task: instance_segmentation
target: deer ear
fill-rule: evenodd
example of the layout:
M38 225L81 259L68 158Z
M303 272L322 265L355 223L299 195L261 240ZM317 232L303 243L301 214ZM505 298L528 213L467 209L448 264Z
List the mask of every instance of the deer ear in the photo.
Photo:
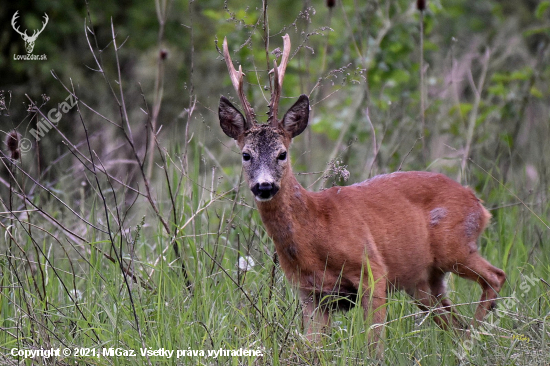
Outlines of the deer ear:
M221 95L219 107L219 115L220 125L225 134L233 139L237 140L239 136L243 134L249 127L243 115L239 111L228 99Z
M301 95L297 101L286 113L280 123L280 126L289 133L293 138L297 136L303 132L307 126L309 117L309 98L305 95Z

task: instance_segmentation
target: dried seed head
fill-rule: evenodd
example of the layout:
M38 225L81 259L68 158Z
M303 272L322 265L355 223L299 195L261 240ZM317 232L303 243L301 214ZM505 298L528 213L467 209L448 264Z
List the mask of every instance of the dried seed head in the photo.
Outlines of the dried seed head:
M327 7L330 8L334 7L335 6L335 2L337 1L334 0L327 0L326 3Z
M18 148L19 142L19 135L15 130L8 133L6 140L6 144L8 148L8 151L12 152Z
M168 56L168 51L165 49L161 49L159 53L159 56L161 60L165 60Z
M20 155L19 145L20 141L20 136L17 132L17 131L14 130L9 133L8 134L6 138L6 143L7 147L12 159L19 159Z
M417 0L416 5L417 3L417 9L420 11L424 11L426 7L426 0Z

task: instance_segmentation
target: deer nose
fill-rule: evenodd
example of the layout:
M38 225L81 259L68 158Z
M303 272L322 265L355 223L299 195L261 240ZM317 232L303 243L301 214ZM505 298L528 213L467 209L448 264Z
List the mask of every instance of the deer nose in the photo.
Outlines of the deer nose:
M261 192L267 192L271 191L273 187L272 183L266 182L261 182L263 183L259 183L258 190Z
M266 200L270 200L278 191L279 190L275 183L268 182L264 181L265 182L257 183L251 188L252 192L256 197L259 201Z

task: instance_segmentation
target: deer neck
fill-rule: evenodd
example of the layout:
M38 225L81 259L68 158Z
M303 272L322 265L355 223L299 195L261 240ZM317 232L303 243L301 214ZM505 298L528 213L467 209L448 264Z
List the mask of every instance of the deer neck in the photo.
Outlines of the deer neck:
M315 230L316 221L311 218L315 211L315 206L314 201L311 196L313 194L302 187L293 174L290 166L282 178L280 190L270 201L264 202L257 202L257 207L268 233L275 243L279 256L286 256L289 261L295 261L296 253L299 242L298 236L304 232L302 232L307 226L307 230Z

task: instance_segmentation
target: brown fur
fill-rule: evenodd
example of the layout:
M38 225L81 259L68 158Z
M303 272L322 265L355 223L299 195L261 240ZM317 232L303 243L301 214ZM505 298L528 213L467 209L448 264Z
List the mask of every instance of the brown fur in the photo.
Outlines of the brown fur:
M379 176L359 184L346 187L334 187L319 193L309 192L302 188L289 168L281 183L281 190L269 202L258 202L258 208L269 235L273 238L282 268L287 278L301 290L302 298L308 299L314 291L318 297L328 293L356 294L363 274L364 292L370 290L364 273L368 260L375 282L371 308L378 309L372 320L381 324L385 318L385 304L388 289L403 290L414 297L422 309L435 308L437 323L445 327L449 322L450 302L444 298L444 274L448 272L479 282L484 290L475 318L480 321L491 307L505 279L504 272L490 264L471 248L472 235L477 237L488 223L490 215L470 190L461 186L444 175L424 172L403 172ZM320 308L321 319L313 319L322 324L308 326L308 333L319 331L319 327L328 325L327 309ZM447 214L434 226L430 212L438 208L444 208ZM306 309L305 318L311 316Z
M413 297L422 310L433 310L437 324L445 328L450 324L461 326L450 301L446 298L444 278L446 273L451 272L479 283L483 291L475 316L476 321L481 321L487 312L495 305L494 301L505 280L505 274L480 256L475 242L489 221L490 215L471 190L441 174L425 172L399 172L378 176L358 184L344 187L335 187L319 192L309 192L300 185L294 176L288 159L279 159L281 151L287 151L293 137L307 126L308 113L306 106L307 98L301 97L280 122L278 127L257 124L246 130L242 127L244 119L234 107L223 98L220 104L220 121L224 130L229 132L243 152L243 166L250 188L256 196L258 210L269 235L274 241L280 264L288 280L299 289L304 311L304 322L308 336L314 340L330 322L329 311L333 308L347 309L360 293L366 319L371 317L374 324L385 322L387 293L391 290L403 290ZM331 307L322 301L327 295L342 296ZM371 334L373 344L377 343L383 327L376 327ZM258 188L261 183L274 188L270 196ZM238 119L236 124L225 116Z

